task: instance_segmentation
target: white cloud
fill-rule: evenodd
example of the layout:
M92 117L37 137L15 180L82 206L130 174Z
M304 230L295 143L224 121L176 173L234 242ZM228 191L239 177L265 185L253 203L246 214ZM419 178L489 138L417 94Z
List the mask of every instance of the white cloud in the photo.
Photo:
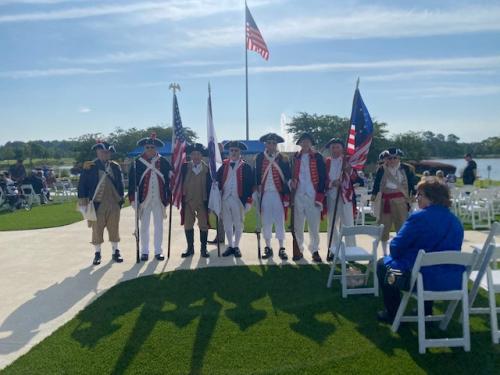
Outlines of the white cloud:
M63 69L48 69L32 70L28 70L6 71L0 72L0 78L20 79L31 78L51 77L62 76L91 75L105 74L110 73L114 73L118 71L114 69L96 69L74 68L65 68Z
M495 56L450 58L406 59L385 60L361 62L319 63L288 65L266 66L251 67L249 70L252 74L271 73L319 72L334 71L368 70L379 69L410 68L423 68L439 70L454 69L496 69L500 68L500 55ZM244 75L244 68L231 68L227 69L221 69L206 73L193 74L190 76L194 78L203 77L234 76Z
M143 23L154 23L163 20L179 20L196 17L201 17L229 11L238 10L242 10L242 3L238 0L173 0L169 1L146 1L124 4L117 3L111 4L101 5L46 11L6 14L0 16L0 23L24 22L35 21L53 21L117 15L124 14L129 14L134 22ZM269 3L271 0L261 0L256 2L255 6Z
M416 78L428 78L452 76L468 76L489 75L493 75L498 74L499 71L495 70L416 70L414 71L400 72L385 74L363 76L363 81L382 82L386 81L405 80L412 80Z
M80 107L78 110L78 112L84 114L88 113L92 111L92 109L88 107Z
M446 11L434 10L408 10L373 7L361 7L351 10L339 12L326 10L321 16L307 15L292 18L278 19L271 23L260 22L259 27L268 44L272 42L279 42L290 43L298 40L317 39L336 39L340 40L353 39L419 37L470 33L475 32L500 31L500 5L486 7L470 6L455 8ZM186 30L187 39L180 42L184 46L188 46L193 48L236 45L241 43L241 26L237 25L197 30Z

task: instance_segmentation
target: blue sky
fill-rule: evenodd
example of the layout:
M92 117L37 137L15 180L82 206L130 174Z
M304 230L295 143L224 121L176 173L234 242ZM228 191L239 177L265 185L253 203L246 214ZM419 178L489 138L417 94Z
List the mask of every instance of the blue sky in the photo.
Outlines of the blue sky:
M195 130L203 142L206 138L206 112L207 82L211 82L215 126L220 139L245 138L244 42L244 0L100 0L0 0L0 145L10 140L63 139L94 132L110 133L115 128L145 127L171 123L171 94L168 89L169 82L177 82L183 87L178 97L183 123ZM291 116L300 111L349 116L356 77L360 77L362 94L373 118L389 123L390 133L431 130L445 134L454 133L467 142L500 135L500 1L417 1L248 0L248 4L270 50L270 58L267 62L254 52L249 52L250 136L255 138L267 131L279 131L281 113Z

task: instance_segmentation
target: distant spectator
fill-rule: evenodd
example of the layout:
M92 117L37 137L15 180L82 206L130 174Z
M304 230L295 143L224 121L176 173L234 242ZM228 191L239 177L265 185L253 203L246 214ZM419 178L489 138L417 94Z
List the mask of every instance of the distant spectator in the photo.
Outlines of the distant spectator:
M430 171L427 170L423 172L420 181L427 181L425 180L429 179L430 175Z
M46 184L48 188L54 188L56 184L57 180L54 170L51 168L49 169L48 170L46 176Z
M467 163L467 165L463 172L462 177L464 185L473 185L477 177L477 166L476 162L472 159L472 155L468 152L464 157Z
M19 159L14 165L10 166L9 171L11 178L14 182L21 183L26 177L26 170L23 164L23 159Z
M437 172L436 170L436 178L439 182L444 183L446 183L447 182L445 178L444 173L442 170L438 170Z

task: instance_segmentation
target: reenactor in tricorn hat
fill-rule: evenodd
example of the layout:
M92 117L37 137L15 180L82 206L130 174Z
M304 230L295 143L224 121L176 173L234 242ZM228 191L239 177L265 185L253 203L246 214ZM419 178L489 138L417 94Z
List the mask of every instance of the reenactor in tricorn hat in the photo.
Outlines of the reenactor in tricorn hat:
M207 250L208 222L208 201L212 182L208 166L201 158L207 153L205 148L201 143L196 143L187 147L186 151L190 156L190 161L184 163L181 168L182 184L182 189L183 193L182 200L181 219L184 226L185 234L187 242L187 250L182 254L182 258L194 255L194 225L196 218L200 232L201 254L202 257L209 257Z
M113 252L112 256L113 260L119 263L123 261L118 246L120 239L119 232L120 210L124 200L124 190L122 173L119 164L110 160L111 153L115 151L114 147L106 142L98 141L91 149L96 150L97 158L92 161L88 161L83 164L83 169L81 173L78 188L78 203L82 212L86 212L90 205L94 205L96 221L89 221L89 225L92 229L92 243L95 249L95 253L93 264L97 265L101 263L101 246L104 241L103 235L105 227L107 229Z
M279 256L283 261L288 259L284 246L285 234L285 214L289 205L290 197L290 192L288 184L291 177L291 173L288 158L277 151L277 144L285 142L282 137L274 133L268 133L260 138L261 142L265 143L265 151L256 155L255 176L255 181L260 204L258 208L261 212L263 233L266 245L262 258L266 259L273 256L273 251L271 246L272 228L274 223L277 238L279 242Z
M404 154L399 148L389 148L381 154L385 163L381 165L377 171L372 192L372 200L376 199L378 193L380 196L381 206L378 224L384 224L384 230L382 236L382 248L385 256L387 253L387 243L391 229L394 224L394 229L397 233L406 220L408 216L412 196L415 192L415 176L412 167L406 164L401 163L400 159Z
M147 261L149 257L149 228L151 215L153 215L154 225L154 236L155 258L160 261L165 260L162 249L163 235L163 221L166 217L166 208L169 204L170 198L169 178L171 169L170 164L165 158L158 153L158 149L163 147L164 143L156 137L155 132L149 137L144 138L137 142L137 146L144 146L144 152L132 163L129 174L129 184L128 193L129 199L133 206L137 211L140 221L141 261ZM136 185L138 193L138 202L135 202Z
M322 262L321 258L319 254L319 247L320 241L319 234L321 215L324 197L326 176L325 175L325 163L322 155L311 147L315 144L313 137L308 133L303 133L299 138L296 144L301 146L301 150L295 154L292 160L292 178L291 187L295 190L294 205L294 227L296 239L301 252L304 252L304 228L305 222L307 219L310 240L309 247L315 262ZM299 260L303 255L294 257L294 260Z
M239 248L239 244L243 231L244 215L251 207L254 182L254 178L251 166L244 161L241 157L241 150L248 149L244 143L237 141L231 141L224 144L224 149L229 151L229 157L223 161L223 165L217 170L217 178L222 195L222 217L228 243L228 247L222 256L230 256L241 257L241 253Z

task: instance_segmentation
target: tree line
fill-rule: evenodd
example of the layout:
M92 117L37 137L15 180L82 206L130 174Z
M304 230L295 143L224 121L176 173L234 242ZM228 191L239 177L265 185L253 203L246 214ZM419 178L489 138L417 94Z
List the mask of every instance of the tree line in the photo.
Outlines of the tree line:
M99 133L83 135L69 140L39 141L19 142L21 141L8 142L0 147L0 160L8 160L27 159L31 163L32 159L57 160L64 158L72 158L78 163L95 157L90 147L99 139L103 139L115 145L117 150L116 159L124 159L127 153L136 148L136 141L155 132L160 140L171 140L172 130L171 126L159 125L145 129L132 128L128 129L119 128L107 135ZM461 158L466 153L470 152L476 157L491 157L500 155L500 137L496 136L490 137L480 142L461 142L459 137L453 134L446 135L429 131L418 132L412 131L389 135L386 122L374 121L374 132L372 145L368 157L368 163L375 163L380 151L393 146L401 148L405 153L407 159L418 161L430 158ZM331 137L346 138L350 125L349 118L332 115L320 115L301 112L292 118L287 126L289 132L293 134L295 139L303 132L310 132L320 145L324 145ZM185 128L187 141L191 142L197 139L196 133L189 128Z

